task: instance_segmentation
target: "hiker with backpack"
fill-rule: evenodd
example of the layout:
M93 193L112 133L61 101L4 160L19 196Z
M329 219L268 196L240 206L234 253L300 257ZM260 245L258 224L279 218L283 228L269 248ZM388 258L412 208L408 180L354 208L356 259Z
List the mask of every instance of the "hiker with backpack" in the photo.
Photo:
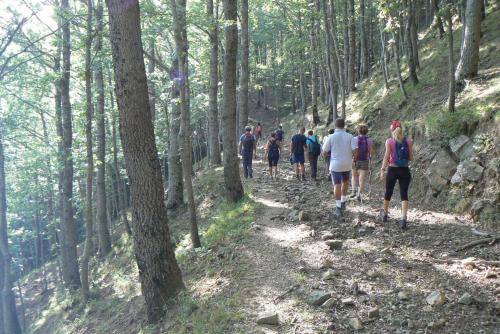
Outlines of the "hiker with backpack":
M305 135L304 136L305 131L304 127L299 126L299 132L292 137L290 145L291 156L290 160L295 166L295 170L297 179L305 181L306 180L305 173L305 165L304 167L305 159L305 152L308 148L307 143L306 145L307 139Z
M331 152L325 152L325 154L327 155L323 156L325 167L324 165L325 176L328 180L331 178L331 174L329 170L331 154ZM324 144L328 139L328 137L334 133L334 129L332 128L330 128L325 136L324 138L323 136L322 144Z
M403 131L401 122L397 120L391 123L391 128L392 137L387 140L385 145L386 149L380 172L380 180L383 181L386 177L386 187L383 206L379 214L379 220L383 222L387 222L389 213L389 206L390 202L396 182L400 183L399 184L402 207L401 212L400 226L404 231L407 227L407 214L409 205L408 198L408 191L411 180L411 175L409 167L409 163L413 158L413 144L412 140L405 137ZM385 176L385 171L388 166L387 176Z
M358 150L358 154L355 160L353 158L352 182L352 192L351 197L356 197L357 201L361 201L361 194L363 193L365 182L365 177L369 171L372 152L373 142L367 135L368 131L368 127L365 123L358 126L358 131L359 135L353 139L357 140Z
M270 137L267 143L265 150L265 155L263 156L267 157L269 165L269 174L271 179L273 179L273 168L274 170L274 178L276 181L277 177L277 167L281 151L281 147L276 138L276 134L277 133L273 132Z
M260 122L258 122L254 129L254 131L255 137L257 141L261 138L262 134L263 128Z
M329 171L330 170L334 187L334 191L336 207L334 214L336 218L341 218L346 208L347 195L349 186L350 174L352 167L352 160L356 159L358 151L357 142L351 134L346 132L344 119L338 118L335 124L336 125L335 132L327 138L322 148L322 153L325 158L329 151L331 154Z
M276 131L276 140L280 146L281 149L283 143L284 137L284 133L281 123Z
M309 161L311 168L311 178L316 181L317 175L317 166L318 158L321 153L321 145L320 145L318 136L314 134L313 130L309 130L308 133L307 141L306 142L308 147Z
M245 129L245 133L240 137L239 150L241 155L242 155L244 175L245 178L253 178L252 163L252 159L256 157L256 146L257 141L255 137L252 133L252 129L249 125Z

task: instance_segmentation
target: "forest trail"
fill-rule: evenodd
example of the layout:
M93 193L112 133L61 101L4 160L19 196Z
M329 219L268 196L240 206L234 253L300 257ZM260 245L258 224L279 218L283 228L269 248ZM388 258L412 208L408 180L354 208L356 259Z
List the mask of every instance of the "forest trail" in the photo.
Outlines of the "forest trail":
M334 202L332 198L330 182L324 177L318 182L296 180L288 160L288 140L280 161L280 175L278 180L267 180L267 164L262 163L263 144L261 140L258 151L259 160L254 162L253 197L261 205L250 234L235 251L239 273L235 285L245 297L240 307L246 321L235 329L246 333L347 333L362 325L364 332L394 332L496 333L499 327L499 281L498 262L487 263L483 261L498 261L499 245L486 244L461 251L456 250L469 242L486 238L470 232L474 226L462 217L445 213L429 211L422 204L414 203L409 213L409 229L401 232L398 223L399 213L398 194L392 204L390 221L382 225L374 221L381 204L382 188L373 174L371 195L362 204L352 200L348 203L346 216L340 222L333 219ZM264 313L278 314L279 326L257 326L254 321ZM339 250L330 250L324 239L334 239L341 245ZM310 305L327 299L329 306ZM433 302L427 299L434 291L437 296ZM263 123L266 134L272 125ZM323 171L321 159L318 170Z

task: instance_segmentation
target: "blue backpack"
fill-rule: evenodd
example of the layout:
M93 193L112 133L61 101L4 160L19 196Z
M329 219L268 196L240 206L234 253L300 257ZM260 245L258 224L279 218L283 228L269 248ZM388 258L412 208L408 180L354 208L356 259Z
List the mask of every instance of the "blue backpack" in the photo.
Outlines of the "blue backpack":
M406 138L407 137L403 138L402 142L395 141L395 164L400 167L408 167L410 154L409 150L409 146L407 142Z

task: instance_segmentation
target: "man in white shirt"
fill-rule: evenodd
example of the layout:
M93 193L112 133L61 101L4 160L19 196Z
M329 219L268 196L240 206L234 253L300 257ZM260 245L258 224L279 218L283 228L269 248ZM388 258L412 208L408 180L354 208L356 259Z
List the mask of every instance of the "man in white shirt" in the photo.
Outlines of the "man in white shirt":
M341 217L346 204L349 185L350 175L352 168L352 160L357 157L358 149L357 142L351 134L346 132L344 119L338 118L336 121L336 128L334 134L330 135L327 140L323 143L322 154L325 158L329 152L331 156L329 169L332 175L332 182L334 186L334 190L336 205L335 215L338 219Z

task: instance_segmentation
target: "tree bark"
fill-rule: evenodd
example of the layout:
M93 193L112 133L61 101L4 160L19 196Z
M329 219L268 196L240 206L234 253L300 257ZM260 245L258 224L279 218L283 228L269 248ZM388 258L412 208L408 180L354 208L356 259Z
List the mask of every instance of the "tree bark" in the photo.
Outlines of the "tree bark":
M440 15L439 14L439 0L431 0L434 12L435 18L435 22L434 24L437 29L438 29L440 39L441 38L443 38L444 34L444 29L442 20Z
M0 317L0 334L20 334L22 333L17 314L14 294L12 290L13 286L11 275L11 258L8 247L7 214L6 186L5 177L5 162L3 142L3 129L0 128L0 269L0 289L1 294Z
M201 247L201 243L198 231L196 208L194 197L192 181L192 150L190 116L190 99L189 78L188 55L189 46L188 43L186 25L186 0L171 0L172 11L174 19L176 52L178 61L178 76L174 82L178 87L180 94L181 122L179 137L181 144L182 169L189 213L191 238L194 249L195 248Z
M320 12L317 6L319 5L316 0L312 0L311 5L312 8L315 8L315 12L311 16L311 33L310 38L312 58L311 63L311 97L313 125L317 125L320 123L320 119L318 111L319 82L319 74L318 55L317 30L317 24L315 16Z
M455 111L455 92L456 86L455 79L454 56L454 48L453 33L452 12L448 12L446 15L446 19L448 30L449 55L449 87L448 106L448 110L450 113Z
M139 271L142 292L145 298L148 321L154 323L160 320L167 302L176 296L180 290L184 288L181 272L176 260L169 230L162 183L161 169L157 152L149 103L140 26L140 14L138 0L127 1L123 0L107 0L109 12L110 34L115 75L118 106L120 114L120 129L127 171L130 183L132 219L135 255Z
M96 15L97 27L96 53L97 55L95 78L96 82L97 96L96 121L97 131L97 164L96 197L97 224L99 247L99 255L101 258L107 255L111 250L111 240L107 217L106 188L105 180L106 172L106 155L105 112L105 104L103 71L102 44L103 20L103 9L102 0L97 1Z
M385 88L389 90L389 83L388 79L389 77L387 67L387 62L385 48L385 33L381 27L380 31L381 47L381 58L380 62L384 79Z
M237 133L245 131L244 129L248 122L249 110L248 111L249 71L249 47L248 14L249 16L248 0L241 0L241 10L240 14L241 30L241 59L240 63L239 92L239 102L238 106L239 112L239 129L237 129Z
M223 129L223 153L224 177L226 193L226 197L228 201L234 203L240 200L244 194L243 187L241 181L238 163L238 157L235 138L234 135L235 131L236 107L236 63L238 43L237 24L237 0L223 0L224 15L226 20L225 33L225 47L224 64L223 95L224 97L222 119Z
M86 233L84 251L81 262L81 270L82 296L85 303L89 299L90 294L89 287L89 262L93 249L93 205L92 201L93 197L93 176L94 170L92 134L92 123L93 113L92 92L91 88L92 82L91 66L92 58L91 53L93 34L92 28L93 12L93 5L92 0L87 0L87 27L85 47L85 81L86 103L86 126L85 130L86 136L87 181L86 186L85 215L85 229Z
M218 60L219 28L218 15L217 11L214 12L213 0L207 0L207 14L210 24L210 57L209 102L208 122L209 132L209 136L210 160L212 165L215 166L222 165L219 139L219 128L218 105L218 85L219 81L218 68Z
M479 62L479 53L481 22L481 1L477 0L467 0L465 15L464 34L461 49L460 59L455 72L455 81L460 82L467 78L471 78L477 75Z
M348 4L349 14L348 19L349 25L348 23L349 39L349 54L348 71L347 88L349 92L355 91L356 89L355 85L356 79L355 75L356 53L356 44L355 19L354 0L348 0Z
M365 78L368 77L369 69L369 57L368 46L366 26L365 0L360 0L360 29L361 27L360 38L361 59L360 74L361 78Z
M394 35L395 42L394 47L396 55L396 71L398 79L400 89L405 101L407 101L408 97L404 84L402 77L400 66L400 60L401 58L399 44L400 44L400 40L399 31L396 31Z
M72 146L73 142L72 133L72 114L70 98L70 76L71 66L70 62L71 52L70 29L70 22L67 18L63 23L62 28L62 57L63 63L62 67L61 94L63 142L63 172L62 201L63 207L61 228L63 236L63 242L61 251L64 255L63 260L63 278L66 285L71 289L75 289L81 286L77 257L77 235L76 226L73 215L74 214L73 203L73 163ZM61 0L61 11L67 17L69 10L68 0Z

